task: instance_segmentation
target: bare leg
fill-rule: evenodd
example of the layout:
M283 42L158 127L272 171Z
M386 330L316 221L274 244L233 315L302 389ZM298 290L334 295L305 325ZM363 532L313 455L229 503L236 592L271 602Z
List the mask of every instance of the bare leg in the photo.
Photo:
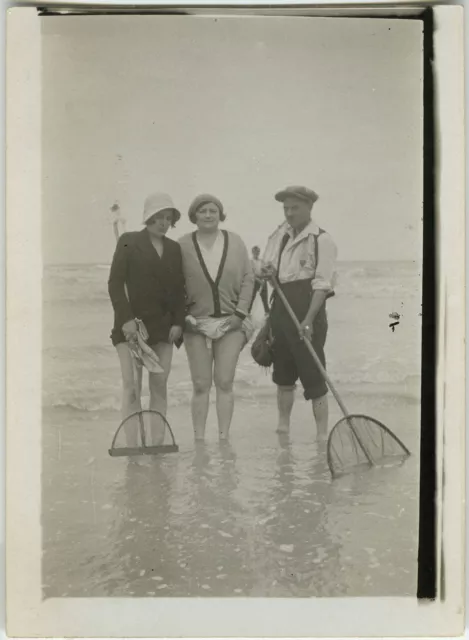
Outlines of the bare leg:
M212 384L213 355L212 350L207 347L206 338L199 334L190 334L188 333L184 335L184 342L188 358L193 386L193 395L191 404L194 433L196 440L203 440L205 435L205 430L208 413L210 391Z
M277 392L278 416L278 422L277 433L289 433L290 427L290 418L294 402L295 388L294 386L281 386L277 385Z
M136 411L141 411L142 370L135 366L132 355L127 343L119 343L116 347L120 363L122 378L123 390L122 395L121 416L123 420ZM128 447L134 447L138 446L138 427L131 420L124 427Z
M240 331L231 331L213 343L214 359L214 377L216 389L216 404L219 432L219 436L221 440L227 439L232 419L234 408L233 383L240 352L245 343L245 335Z
M149 373L150 404L149 408L160 413L166 417L167 409L167 382L171 367L173 348L171 344L162 342L152 346L160 361L161 365L165 373ZM159 416L151 415L151 441L153 445L157 446L163 443L165 434L165 423Z
M313 411L314 416L316 423L318 440L322 441L327 439L328 433L328 400L327 395L325 395L312 401Z

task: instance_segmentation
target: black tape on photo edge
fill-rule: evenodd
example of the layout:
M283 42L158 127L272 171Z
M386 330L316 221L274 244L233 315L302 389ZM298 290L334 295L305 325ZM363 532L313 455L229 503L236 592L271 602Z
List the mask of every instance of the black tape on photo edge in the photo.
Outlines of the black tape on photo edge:
M436 355L437 319L436 307L437 295L436 265L437 257L436 215L435 116L435 104L433 63L434 59L434 16L432 7L422 13L423 25L423 67L424 131L423 155L424 159L423 172L423 212L422 331L421 427L420 462L418 575L417 598L422 599L435 599L437 594L437 521L436 500L437 496L436 467Z

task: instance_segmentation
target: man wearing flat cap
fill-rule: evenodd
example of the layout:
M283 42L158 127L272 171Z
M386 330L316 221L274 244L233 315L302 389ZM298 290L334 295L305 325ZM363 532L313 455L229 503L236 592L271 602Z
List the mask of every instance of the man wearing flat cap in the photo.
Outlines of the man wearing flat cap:
M276 194L275 199L283 204L285 220L269 238L263 258L262 276L266 278L276 276L281 288L302 326L299 333L278 296L274 297L270 316L273 336L273 381L277 386L278 408L278 433L288 433L296 383L299 378L303 387L305 400L311 400L319 440L327 439L328 417L327 386L304 342L304 337L309 338L324 367L325 361L324 349L327 331L326 299L334 294L335 269L337 257L337 249L333 239L312 220L311 213L318 196L314 191L303 186L289 186Z

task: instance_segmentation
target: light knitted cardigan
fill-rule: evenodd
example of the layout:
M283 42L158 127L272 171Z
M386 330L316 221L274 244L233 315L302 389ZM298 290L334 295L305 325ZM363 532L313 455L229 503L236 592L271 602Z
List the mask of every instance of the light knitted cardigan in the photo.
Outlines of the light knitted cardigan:
M206 317L220 317L236 313L242 318L249 314L254 288L254 276L247 249L243 241L237 234L223 230L224 242L223 253L215 282L210 276L206 268L197 240L196 233L184 235L179 241L182 251L183 267L187 298L187 313L195 318Z

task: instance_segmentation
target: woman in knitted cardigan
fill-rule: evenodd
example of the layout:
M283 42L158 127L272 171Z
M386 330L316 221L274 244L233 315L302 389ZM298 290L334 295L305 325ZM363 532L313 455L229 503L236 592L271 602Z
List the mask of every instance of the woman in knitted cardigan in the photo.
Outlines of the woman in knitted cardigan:
M220 440L227 439L234 408L233 385L236 367L242 349L252 335L252 326L248 315L254 287L254 276L246 246L237 234L219 229L219 224L225 220L223 206L219 199L209 194L203 194L195 198L189 209L189 219L198 226L196 232L183 236L179 241L181 245L188 306L184 339L193 384L192 415L195 440L203 440L208 412L210 391L214 380L216 389L216 405Z

